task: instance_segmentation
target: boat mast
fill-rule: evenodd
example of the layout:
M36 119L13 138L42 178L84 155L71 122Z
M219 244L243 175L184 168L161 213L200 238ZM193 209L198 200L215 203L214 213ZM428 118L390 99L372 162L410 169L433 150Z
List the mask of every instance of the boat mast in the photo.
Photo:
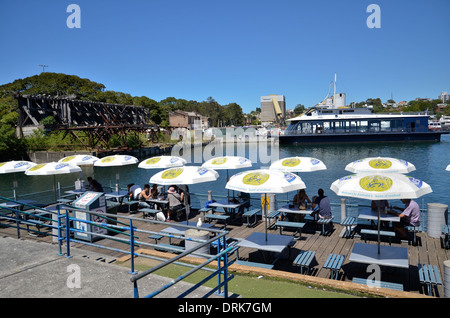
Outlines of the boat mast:
M334 87L333 102L333 108L335 108L336 104L336 83L337 75L335 72Z

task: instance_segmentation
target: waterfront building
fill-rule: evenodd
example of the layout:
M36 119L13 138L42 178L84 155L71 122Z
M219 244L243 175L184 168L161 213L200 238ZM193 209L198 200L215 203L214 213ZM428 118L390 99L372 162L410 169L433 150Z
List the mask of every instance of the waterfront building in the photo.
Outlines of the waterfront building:
M283 123L285 119L286 113L286 101L284 95L270 95L266 96L261 96L261 120L262 124L276 124Z
M442 92L440 96L439 95L438 99L442 100L443 103L448 103L446 102L450 101L450 95L448 94L446 93L448 92Z
M191 130L196 129L209 129L209 118L195 112L187 112L179 110L174 111L169 113L169 128L186 128Z

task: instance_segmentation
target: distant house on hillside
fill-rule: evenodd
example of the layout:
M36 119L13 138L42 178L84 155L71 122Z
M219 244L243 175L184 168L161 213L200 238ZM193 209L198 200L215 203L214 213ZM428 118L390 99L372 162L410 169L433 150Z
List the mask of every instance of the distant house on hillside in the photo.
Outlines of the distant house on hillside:
M191 130L196 129L209 129L209 118L195 112L187 112L179 110L174 111L169 113L169 128L186 128Z

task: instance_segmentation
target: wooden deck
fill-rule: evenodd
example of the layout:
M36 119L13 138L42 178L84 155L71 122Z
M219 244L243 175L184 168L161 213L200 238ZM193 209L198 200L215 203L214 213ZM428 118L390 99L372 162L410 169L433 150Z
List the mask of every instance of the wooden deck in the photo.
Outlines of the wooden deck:
M354 244L365 241L356 234L353 238L342 238L343 226L334 223L332 232L327 236L320 235L319 229L314 222L307 222L302 232L302 239L296 241L292 247L289 260L287 251L282 253L281 257L275 264L275 270L299 273L299 268L291 264L300 250L309 250L317 252L311 265L312 269L310 275L323 278L329 278L329 270L321 268L330 253L346 255L338 280L345 281L351 281L353 277L366 278L371 274L366 272L367 265L355 263L348 260ZM408 251L409 261L409 269L399 269L385 268L382 272L381 280L391 282L403 284L405 291L415 292L423 294L424 292L419 282L418 263L437 265L442 279L444 272L444 261L450 259L450 251L442 248L441 239L429 238L425 232L417 233L419 242L418 246L412 246L407 242L392 238L392 245L406 247ZM260 218L257 225L252 228L245 226L240 220L226 227L229 232L229 237L236 238L245 238L253 232L264 232L265 224ZM239 258L256 262L263 262L263 256L261 252L248 248L239 248ZM140 229L158 232L167 227L177 222L167 222L163 224L155 224L133 221L134 226ZM97 252L110 257L119 258L125 255L116 251L101 249L81 244L72 243L72 246ZM94 243L119 249L128 250L129 248L126 244L113 240L102 239ZM26 231L21 231L22 238L51 242L52 236L32 237ZM0 235L17 237L17 229L0 227ZM154 243L153 239L148 238L149 234L143 233L136 233L140 241ZM195 224L200 216L197 211L193 209L190 220ZM436 297L444 298L444 289L442 285L437 288ZM376 237L368 238L367 244L376 244ZM287 229L282 231L284 235L294 235L293 231ZM141 212L130 216L143 220ZM279 234L279 230L268 230L268 233ZM184 244L180 240L172 239L172 243ZM163 238L160 243L168 243L168 238ZM218 228L223 227L223 223L219 223L214 226ZM382 245L389 245L388 240L383 240ZM360 226L356 226L356 233L360 231ZM128 213L118 213L118 215L129 215ZM115 237L123 236L116 233Z

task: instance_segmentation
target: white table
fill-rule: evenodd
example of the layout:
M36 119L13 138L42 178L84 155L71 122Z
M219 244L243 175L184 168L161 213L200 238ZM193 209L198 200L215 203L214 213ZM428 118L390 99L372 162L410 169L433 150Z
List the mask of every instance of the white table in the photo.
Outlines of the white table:
M376 264L381 266L385 266L401 268L409 268L408 252L407 248L394 246L380 246L380 253L378 253L378 245L374 244L355 243L351 254L348 260L354 262L368 264Z
M278 208L278 212L286 213L299 214L307 215L311 215L313 211L312 209L300 210L298 205L286 205L279 209Z
M86 190L76 189L75 190L71 190L65 191L65 193L75 195L77 198L86 192Z
M377 210L373 210L369 208L365 208L363 209L359 209L359 213L358 218L363 219L374 221L378 221L378 212ZM380 221L395 222L400 222L400 217L392 214L385 214L383 210L380 213Z
M268 233L266 242L266 234L259 232L254 232L247 237L247 238L242 240L237 244L238 246L252 248L264 251L280 253L285 249L294 238L293 236L273 234Z
M126 191L116 191L109 193L105 193L106 200L107 199L115 199L117 202L122 203L124 198L124 197L128 195L128 192Z
M238 200L238 202L229 201L228 199L224 199L209 204L210 207L216 207L214 208L220 207L224 209L225 213L230 214L235 214L237 209L246 204L248 204L248 201L240 200Z

